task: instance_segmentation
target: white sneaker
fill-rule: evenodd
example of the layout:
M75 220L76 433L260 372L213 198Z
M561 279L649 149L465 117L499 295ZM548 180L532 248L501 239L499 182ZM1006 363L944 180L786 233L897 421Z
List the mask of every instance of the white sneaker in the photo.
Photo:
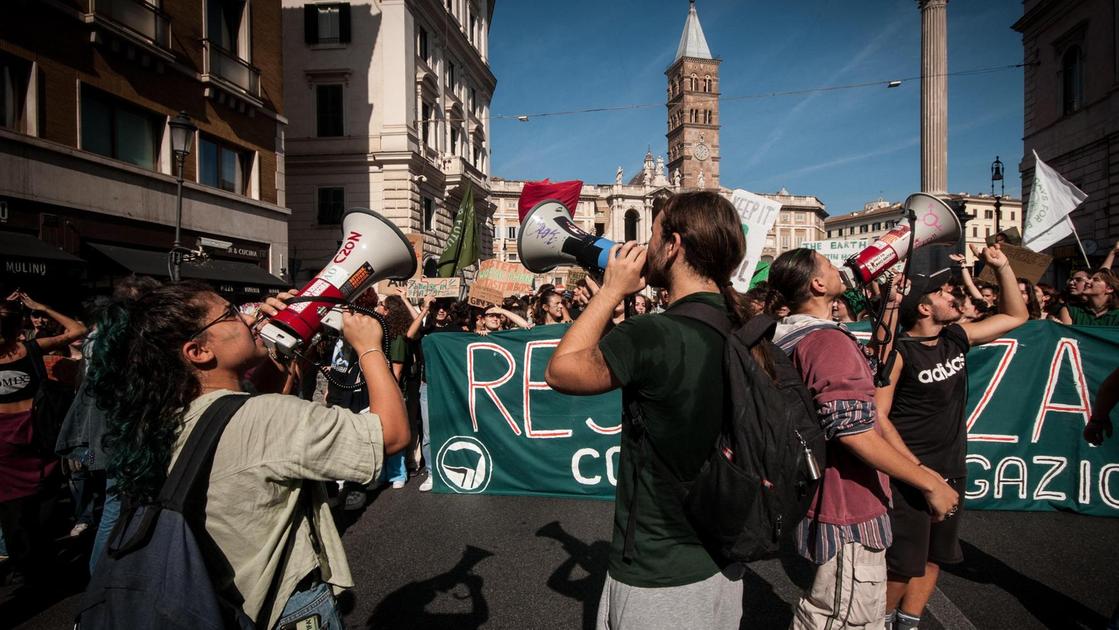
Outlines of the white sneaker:
M419 492L427 492L432 490L433 484L433 477L429 474L419 487Z
M392 482L392 488L397 489L401 489L405 487L406 483L407 482L402 480L400 481L396 481Z

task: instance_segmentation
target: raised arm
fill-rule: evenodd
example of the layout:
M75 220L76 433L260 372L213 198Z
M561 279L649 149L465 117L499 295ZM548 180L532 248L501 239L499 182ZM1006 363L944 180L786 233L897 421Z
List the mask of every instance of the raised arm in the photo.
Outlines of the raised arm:
M617 388L620 384L609 368L598 345L617 305L628 295L644 288L645 280L642 274L646 258L646 249L631 242L612 247L602 288L592 298L584 311L562 338L547 366L545 378L549 386L558 391L570 394L598 394Z
M1117 240L1106 256L1100 268L1110 270L1113 266L1114 260L1118 251L1119 253L1119 240Z
M343 312L343 337L357 352L359 365L366 382L370 404L370 412L377 415L381 421L385 455L395 454L408 446L411 438L407 412L398 383L381 348L384 332L376 319L357 313Z
M507 309L500 307L494 307L494 309L502 314L512 323L520 328L525 329L531 328L531 325L523 318L517 314Z
M1018 290L1016 277L1008 259L1001 251L999 243L977 251L974 245L972 247L977 256L982 256L986 263L995 271L1000 287L999 313L979 321L963 323L961 326L967 334L971 345L977 345L989 342L1009 332L1027 321L1029 316L1026 304Z
M970 297L974 300L983 301L982 294L974 283L970 272L971 266L966 264L966 256L959 254L950 254L948 258L960 266L961 274L961 278L965 289Z
M406 338L412 341L418 340L420 336L419 332L423 324L424 319L429 315L431 306L435 299L433 296L426 296L423 301L421 310L414 316L413 320L405 334Z
M24 291L15 291L8 297L8 301L19 301L28 309L42 311L55 322L62 326L64 330L61 334L49 337L34 339L35 343L45 352L49 352L64 347L81 338L89 331L84 324L32 299Z

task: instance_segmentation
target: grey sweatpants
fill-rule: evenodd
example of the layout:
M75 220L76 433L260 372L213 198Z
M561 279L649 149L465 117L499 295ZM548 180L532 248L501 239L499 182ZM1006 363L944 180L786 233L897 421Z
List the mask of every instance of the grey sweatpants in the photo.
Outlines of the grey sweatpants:
M632 586L616 581L608 573L600 601L596 626L597 630L643 630L701 628L737 630L742 613L743 584L741 580L732 581L718 573L703 581L677 587L645 588Z

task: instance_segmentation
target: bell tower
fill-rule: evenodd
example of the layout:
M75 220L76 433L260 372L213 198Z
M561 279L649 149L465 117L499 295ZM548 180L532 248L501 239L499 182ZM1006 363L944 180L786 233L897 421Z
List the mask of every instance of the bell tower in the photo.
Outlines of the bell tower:
M679 170L681 186L686 189L719 188L719 91L718 72L721 61L712 57L696 12L695 0L691 0L689 11L674 61L665 72L668 79L667 104L668 177L671 182Z

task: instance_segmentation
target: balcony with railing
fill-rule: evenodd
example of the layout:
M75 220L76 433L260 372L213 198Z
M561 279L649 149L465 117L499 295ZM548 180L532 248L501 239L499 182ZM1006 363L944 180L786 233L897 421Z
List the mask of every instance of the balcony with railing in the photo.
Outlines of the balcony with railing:
M84 0L84 20L104 27L137 43L145 46L164 57L173 58L171 54L171 31L170 18L159 7L144 0Z
M255 105L261 105L260 79L261 75L260 70L235 54L224 49L207 39L204 43L204 66L203 81L215 84L232 93L249 101Z

